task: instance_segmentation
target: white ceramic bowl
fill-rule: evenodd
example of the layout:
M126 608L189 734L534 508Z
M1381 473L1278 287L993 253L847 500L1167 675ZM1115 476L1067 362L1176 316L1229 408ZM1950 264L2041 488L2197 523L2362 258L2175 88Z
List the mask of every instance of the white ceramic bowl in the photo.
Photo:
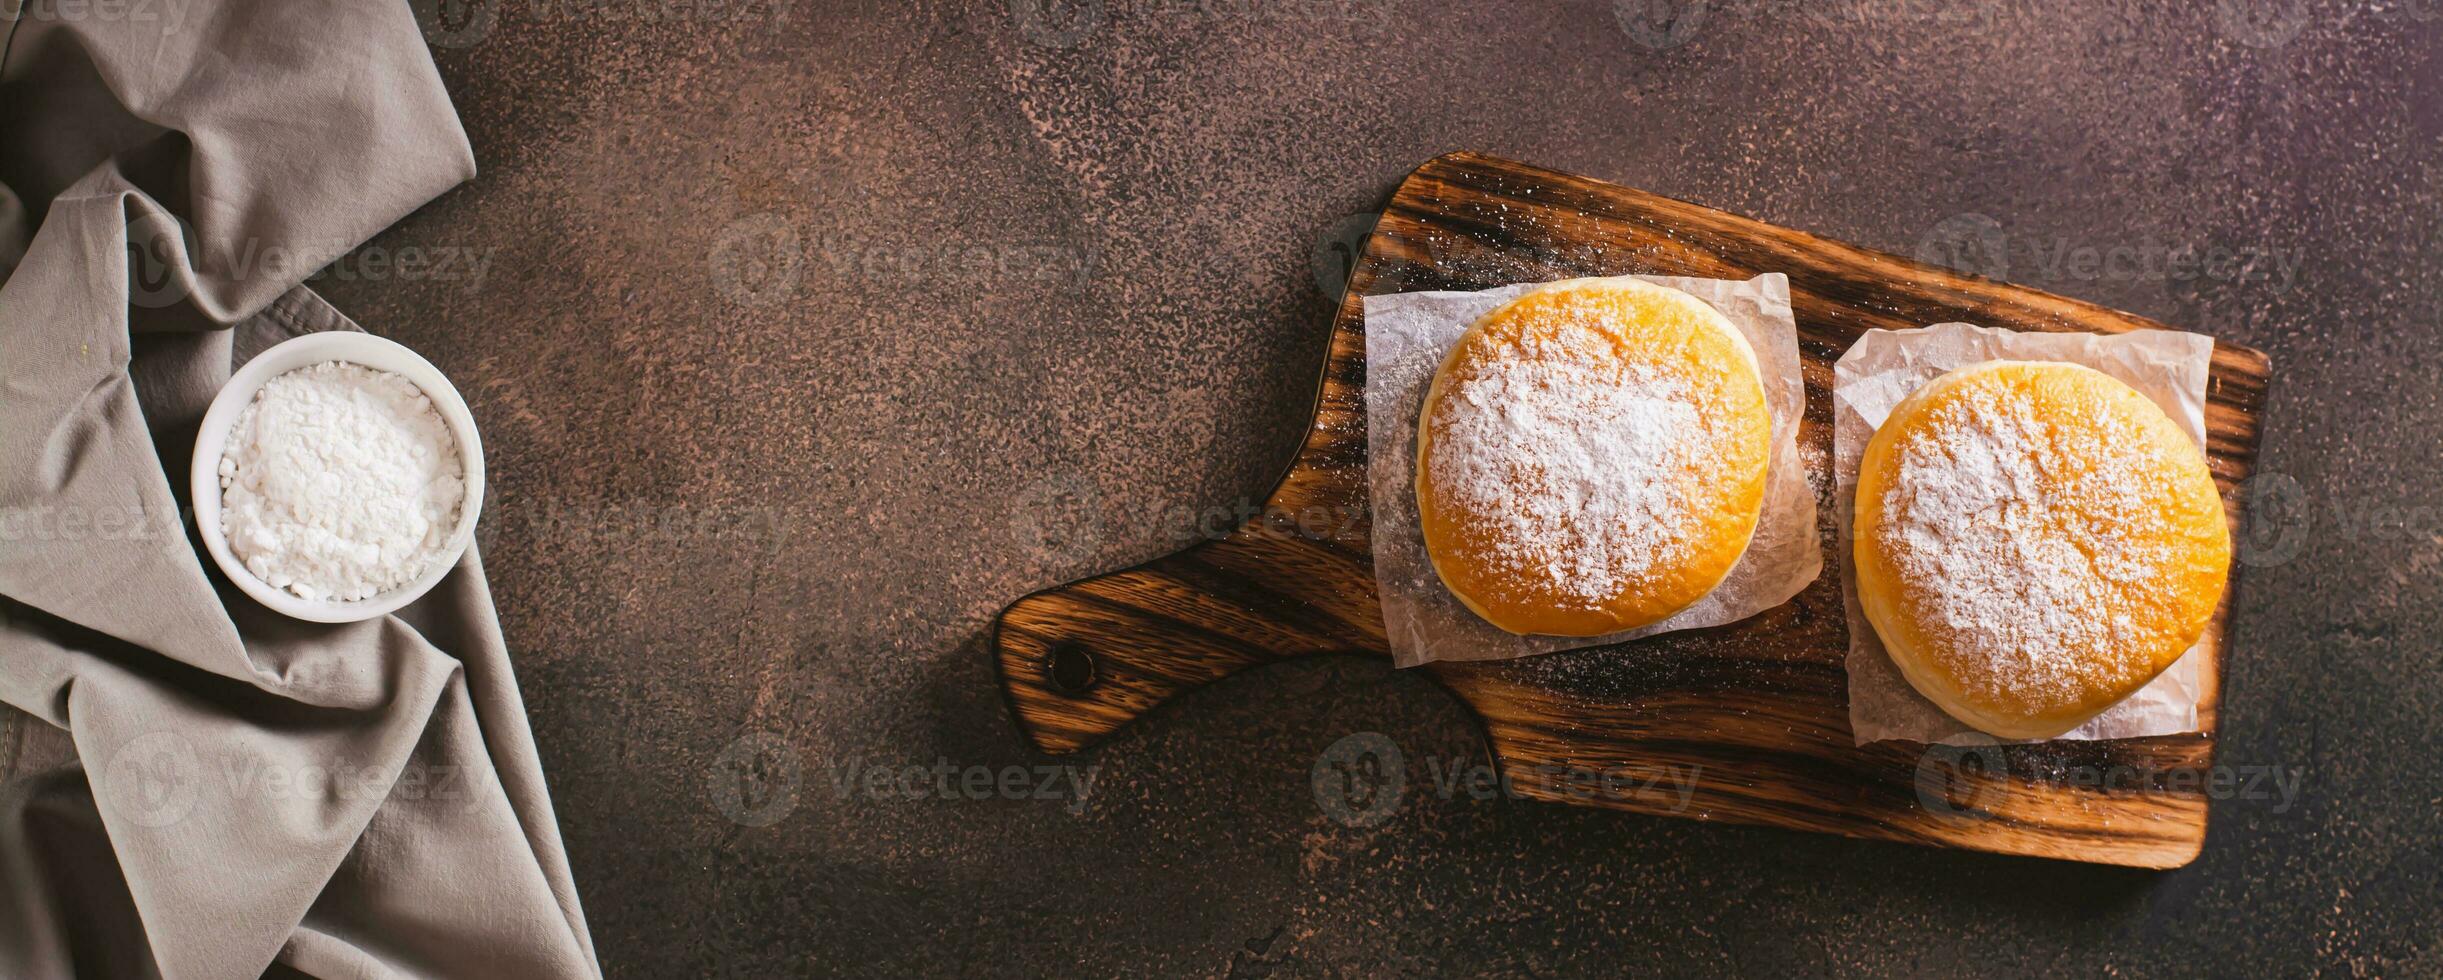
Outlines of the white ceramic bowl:
M202 420L191 467L191 491L197 522L207 550L226 576L256 601L284 615L311 622L341 623L365 620L388 614L425 594L453 569L473 538L483 499L484 467L480 440L471 413L457 390L437 368L408 348L386 339L355 331L323 331L300 336L275 345L247 362L215 397ZM463 468L465 490L458 521L442 553L412 583L360 601L307 600L260 580L232 554L222 528L222 497L218 469L233 422L268 380L294 369L331 361L345 361L403 376L425 392L455 437Z

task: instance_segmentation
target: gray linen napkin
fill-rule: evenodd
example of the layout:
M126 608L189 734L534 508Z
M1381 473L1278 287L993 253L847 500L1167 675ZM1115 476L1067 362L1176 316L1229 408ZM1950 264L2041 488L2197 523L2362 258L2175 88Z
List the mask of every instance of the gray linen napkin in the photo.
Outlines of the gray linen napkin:
M473 551L433 593L389 618L334 627L287 620L252 603L203 558L183 519L187 459L201 414L240 356L299 332L355 327L298 281L474 171L472 155L405 3L178 0L172 3L27 7L0 48L0 703L0 858L0 976L225 978L300 972L314 976L581 977L599 974L487 586Z

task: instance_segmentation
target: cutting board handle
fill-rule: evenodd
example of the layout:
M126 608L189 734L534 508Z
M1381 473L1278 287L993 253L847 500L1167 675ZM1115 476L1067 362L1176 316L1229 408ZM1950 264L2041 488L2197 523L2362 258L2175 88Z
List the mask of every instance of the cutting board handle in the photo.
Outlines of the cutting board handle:
M1176 696L1257 665L1294 657L1337 652L1383 653L1382 630L1369 564L1338 538L1364 529L1330 528L1270 518L1281 510L1270 508L1220 540L1207 541L1139 566L1029 594L997 616L991 642L1004 689L1022 730L1043 751L1061 753L1084 748Z
M1063 753L1085 748L1174 697L1257 665L1325 652L1389 656L1371 557L1371 521L1363 453L1349 450L1364 441L1362 282L1353 279L1338 308L1317 384L1313 414L1294 458L1258 511L1228 533L1132 568L1036 592L1009 604L996 618L991 643L1004 691L1022 731L1044 752Z

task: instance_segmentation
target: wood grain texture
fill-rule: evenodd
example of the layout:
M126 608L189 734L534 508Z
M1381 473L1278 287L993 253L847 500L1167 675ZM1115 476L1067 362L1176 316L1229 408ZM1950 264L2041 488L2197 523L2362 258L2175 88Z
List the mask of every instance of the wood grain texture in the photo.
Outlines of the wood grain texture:
M1431 289L1475 290L1518 282L1633 273L1743 279L1774 270L1789 275L1808 394L1800 446L1821 495L1830 493L1832 364L1862 332L1960 320L2021 330L2118 332L2164 326L2123 312L1936 267L1630 189L1466 152L1430 160L1397 188L1358 263L1332 328L1313 423L1262 514L1229 535L1137 567L1028 595L997 618L992 647L1019 725L1041 749L1063 753L1087 746L1176 695L1261 663L1324 652L1388 655L1371 566L1365 464L1363 296ZM2202 735L1935 749L1912 743L1851 744L1843 663L1848 642L1835 563L1791 603L1736 624L1515 661L1422 667L1481 715L1496 759L1516 792L1532 798L1944 846L2147 867L2185 865L2201 849L2230 592L2216 618ZM2236 533L2244 516L2240 486L2252 471L2269 365L2261 352L2218 343L2207 394L2208 455ZM1831 551L1832 501L1820 498L1823 545Z

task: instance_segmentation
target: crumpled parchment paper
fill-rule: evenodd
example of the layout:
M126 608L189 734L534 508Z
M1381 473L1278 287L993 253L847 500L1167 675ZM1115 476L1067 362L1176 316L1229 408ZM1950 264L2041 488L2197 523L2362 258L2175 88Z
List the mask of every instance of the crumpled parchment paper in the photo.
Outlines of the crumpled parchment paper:
M2092 367L2126 383L2161 406L2203 449L2204 411L2213 340L2202 335L2161 329L2119 334L2023 332L1945 322L1913 331L1868 330L1836 363L1834 386L1836 503L1838 532L1835 554L1840 568L1851 641L1847 664L1851 722L1856 745L1883 740L1988 744L1996 740L1954 719L1917 692L1894 665L1862 611L1857 595L1851 540L1854 490L1865 445L1893 408L1927 382L1954 369L1996 359L2060 361ZM2216 630L2210 629L2200 642L2148 685L2081 726L2056 738L2075 740L2114 739L2193 732L2198 729L2198 704L2213 681Z
M1718 309L1743 333L1757 357L1772 422L1772 446L1762 513L1749 547L1721 584L1694 604L1663 621L1635 630L1595 637L1520 636L1503 631L1470 612L1443 584L1425 552L1413 490L1415 437L1422 400L1444 356L1478 318L1541 283L1526 283L1476 292L1429 291L1365 297L1370 500L1375 568L1391 651L1398 668L1438 661L1497 660L1609 644L1660 633L1728 624L1778 606L1805 588L1822 572L1815 499L1795 445L1805 397L1786 276L1774 273L1743 281L1651 276L1628 277L1685 291Z

